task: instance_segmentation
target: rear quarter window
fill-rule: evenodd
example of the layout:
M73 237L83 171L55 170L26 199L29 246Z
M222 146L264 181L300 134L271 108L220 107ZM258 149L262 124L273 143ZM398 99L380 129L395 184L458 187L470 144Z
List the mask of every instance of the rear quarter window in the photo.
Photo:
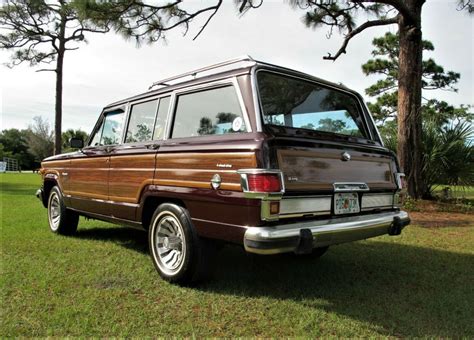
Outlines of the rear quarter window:
M172 138L192 137L210 135L220 135L234 133L241 133L247 131L239 101L234 86L225 86L186 94L178 95L172 134Z

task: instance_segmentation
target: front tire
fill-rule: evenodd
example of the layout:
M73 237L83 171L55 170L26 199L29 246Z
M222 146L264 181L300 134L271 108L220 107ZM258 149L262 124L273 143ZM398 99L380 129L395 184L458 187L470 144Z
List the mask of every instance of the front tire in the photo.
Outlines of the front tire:
M189 213L185 208L174 204L164 203L157 208L151 220L149 231L149 245L151 257L154 265L160 276L167 281L179 284L189 284L203 279L210 273L212 256L211 251L212 247L207 240L199 238L192 223Z
M56 185L51 190L49 195L48 202L48 219L50 230L55 233L63 235L71 235L75 233L77 229L79 219L79 215L75 212L67 209L64 203L64 199L60 190Z

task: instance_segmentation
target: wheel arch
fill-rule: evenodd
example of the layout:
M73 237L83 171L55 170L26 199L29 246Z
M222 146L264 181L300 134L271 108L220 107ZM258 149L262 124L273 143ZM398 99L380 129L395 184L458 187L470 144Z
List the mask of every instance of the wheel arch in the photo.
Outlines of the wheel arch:
M48 200L51 190L54 186L58 186L62 193L62 191L56 179L52 177L47 177L44 179L43 186L43 193L42 202L45 207L47 207L48 204Z
M165 195L156 194L152 195L147 195L143 199L138 211L138 220L141 221L142 225L145 230L148 230L153 215L155 211L158 206L164 203L170 203L175 204L184 208L186 208L185 202L181 199L174 197L170 195Z

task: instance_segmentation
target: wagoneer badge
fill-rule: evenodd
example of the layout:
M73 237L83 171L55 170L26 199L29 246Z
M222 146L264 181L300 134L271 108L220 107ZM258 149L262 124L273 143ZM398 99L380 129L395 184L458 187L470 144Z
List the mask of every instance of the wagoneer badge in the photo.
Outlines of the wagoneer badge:
M345 152L341 154L341 160L343 161L347 161L351 160L351 155L347 152Z

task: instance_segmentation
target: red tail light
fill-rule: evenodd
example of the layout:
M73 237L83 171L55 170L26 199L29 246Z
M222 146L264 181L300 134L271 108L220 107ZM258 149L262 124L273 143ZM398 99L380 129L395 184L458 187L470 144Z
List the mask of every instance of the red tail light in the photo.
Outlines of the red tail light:
M248 174L247 176L248 186L248 190L252 192L281 192L282 188L279 174L269 174L263 173L261 174Z
M405 178L405 174L403 173L397 173L396 175L397 183L398 187L400 190L408 188L407 187L407 183Z

